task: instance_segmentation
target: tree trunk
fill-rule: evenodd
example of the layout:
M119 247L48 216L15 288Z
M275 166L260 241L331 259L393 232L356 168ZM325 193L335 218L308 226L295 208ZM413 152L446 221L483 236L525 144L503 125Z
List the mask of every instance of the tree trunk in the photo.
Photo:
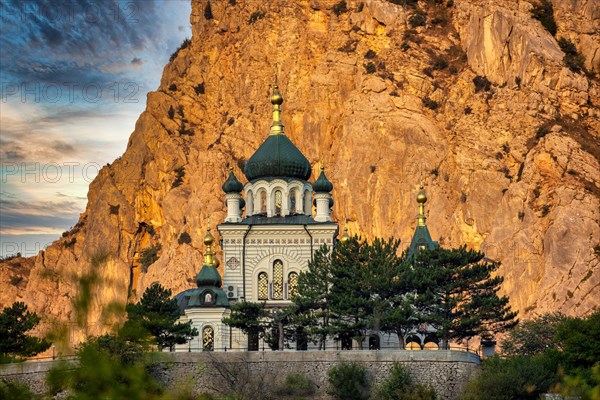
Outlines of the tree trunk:
M284 343L284 337L283 324L280 320L278 323L278 331L279 335L278 340L278 349L281 351L283 351Z

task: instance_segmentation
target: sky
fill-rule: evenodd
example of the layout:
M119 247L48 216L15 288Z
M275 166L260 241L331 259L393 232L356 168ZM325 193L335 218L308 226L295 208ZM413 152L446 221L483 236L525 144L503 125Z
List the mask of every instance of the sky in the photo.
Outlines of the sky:
M191 10L190 0L0 0L0 256L5 257L19 252L24 256L33 256L75 224L86 207L88 186L103 165L110 163L123 153L138 117L145 107L147 92L158 88L163 69L170 56L191 32L189 18Z

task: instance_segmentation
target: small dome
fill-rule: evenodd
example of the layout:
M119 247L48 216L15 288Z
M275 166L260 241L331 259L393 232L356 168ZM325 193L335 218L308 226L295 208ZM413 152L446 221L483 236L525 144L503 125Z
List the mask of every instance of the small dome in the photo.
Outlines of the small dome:
M321 171L320 175L316 181L312 185L314 192L319 193L328 193L332 191L333 189L333 185L327 178L324 172L324 167L321 167Z
M233 170L233 168L231 168L230 173L228 178L222 186L222 190L226 193L239 193L243 190L243 186L241 182L235 177Z
M205 286L212 286L220 288L222 284L222 280L220 275L216 268L212 266L204 265L198 275L197 275L195 280L198 287Z

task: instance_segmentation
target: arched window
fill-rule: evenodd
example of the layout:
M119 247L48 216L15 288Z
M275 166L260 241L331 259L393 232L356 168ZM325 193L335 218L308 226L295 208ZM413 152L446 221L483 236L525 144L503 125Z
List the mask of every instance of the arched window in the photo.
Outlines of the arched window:
M294 272L290 272L288 276L288 290L289 296L290 298L296 296L298 292L298 273Z
M283 300L283 264L281 260L275 260L273 264L273 275L272 298L275 300Z
M379 350L380 348L380 339L379 335L375 334L373 334L369 336L369 350Z
M289 196L290 213L295 213L297 212L296 207L296 190L291 190Z
M283 199L282 198L282 194L281 190L276 190L275 193L275 215L277 216L281 216L282 212L282 203Z
M266 272L261 272L258 276L258 286L257 284L258 292L258 300L267 300L268 298L268 276Z
M267 212L267 195L265 190L261 190L259 193L260 213L262 213L266 214Z
M207 326L203 328L202 338L203 342L203 351L213 351L214 349L214 330L211 326Z

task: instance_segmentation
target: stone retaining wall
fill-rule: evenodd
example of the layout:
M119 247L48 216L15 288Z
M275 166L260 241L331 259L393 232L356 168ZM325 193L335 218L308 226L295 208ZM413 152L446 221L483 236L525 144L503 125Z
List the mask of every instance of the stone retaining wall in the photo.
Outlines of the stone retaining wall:
M376 385L386 378L394 362L399 362L408 368L416 382L431 385L443 399L456 400L465 384L480 369L480 361L477 355L463 351L439 350L405 351L350 351L262 352L224 353L220 352L188 353L153 353L151 357L153 362L152 373L160 382L169 387L178 386L191 386L197 393L214 392L227 387L225 381L239 380L239 385L249 385L247 389L256 391L258 400L261 388L275 387L284 380L288 372L302 372L317 384L317 397L324 398L327 387L327 370L336 364L344 361L357 362L367 367ZM37 392L42 393L45 389L44 378L47 371L58 362L30 362L26 363L0 366L0 379L25 382Z

